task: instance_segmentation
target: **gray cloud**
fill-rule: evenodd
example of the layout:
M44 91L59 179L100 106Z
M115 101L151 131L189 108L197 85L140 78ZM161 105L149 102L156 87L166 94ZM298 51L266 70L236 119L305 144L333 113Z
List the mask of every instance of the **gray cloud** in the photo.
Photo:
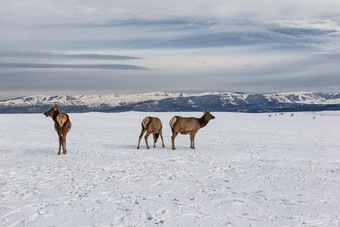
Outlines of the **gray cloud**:
M278 33L282 33L283 34L297 37L306 36L319 36L332 34L333 33L338 31L334 30L324 30L318 29L300 28L273 28L271 31Z
M152 26L154 27L165 26L168 28L172 26L177 27L186 27L186 28L190 27L194 28L195 27L204 27L212 25L212 23L208 23L207 21L194 20L184 19L158 19L150 20L142 19L138 19L133 19L121 20L117 20L110 22L104 23L82 24L75 24L72 26L85 27L123 27L127 26L138 27L148 27Z
M33 2L22 2L18 1L4 0L3 5L0 10L0 19L5 23L16 23L21 22L32 23L49 24L55 22L66 24L73 22L80 22L89 21L92 23L117 20L129 19L134 15L140 15L140 19L146 19L150 20L157 19L180 18L185 16L191 18L202 18L207 19L213 17L222 20L231 20L237 18L247 18L251 21L255 19L268 21L279 18L305 20L313 18L338 17L340 9L340 4L338 0L333 0L321 1L317 0L283 1L277 1L259 0L255 2L252 0L244 0L240 1L234 0L229 1L211 0L181 1L182 0L164 1L161 2L153 0L143 1L128 0L122 1L100 0L95 2L74 0L64 1L51 1L37 0ZM65 6L67 2L68 7Z
M90 64L84 65L86 64L49 64L29 63L0 63L0 68L32 68L39 69L37 68L44 69L106 69L127 70L146 70L147 68L139 66L134 65L114 64Z
M130 37L125 39L101 40L94 39L92 40L85 40L62 42L55 44L57 48L64 49L81 50L90 48L104 50L113 47L119 49L162 49L175 48L179 49L186 48L210 48L219 47L238 46L253 45L272 44L276 44L277 49L302 47L309 48L313 48L313 45L325 45L330 37L326 36L329 32L314 30L307 31L302 35L303 30L291 29L293 30L285 29L286 33L290 30L290 34L284 34L281 30L266 30L261 28L256 31L249 30L239 31L214 31L208 29L192 32L185 32L179 36L175 34L167 36L161 36L154 35L147 37Z
M52 52L44 52L24 51L21 52L17 51L4 51L0 52L0 57L19 57L40 58L61 59L80 59L87 60L85 59L94 60L130 60L139 59L141 58L130 56L114 55L94 54L63 54Z

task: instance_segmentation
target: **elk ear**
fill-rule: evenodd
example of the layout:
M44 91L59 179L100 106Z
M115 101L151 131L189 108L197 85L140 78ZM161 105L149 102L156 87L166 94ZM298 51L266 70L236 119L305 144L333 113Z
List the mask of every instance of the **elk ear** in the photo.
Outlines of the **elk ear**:
M53 109L55 110L53 111L57 111L58 109L56 104Z
M208 113L209 115L211 111L208 111Z
M206 114L207 113L203 108L203 113Z
M150 121L150 117L147 117L143 119L142 124L145 129L146 129L147 126Z

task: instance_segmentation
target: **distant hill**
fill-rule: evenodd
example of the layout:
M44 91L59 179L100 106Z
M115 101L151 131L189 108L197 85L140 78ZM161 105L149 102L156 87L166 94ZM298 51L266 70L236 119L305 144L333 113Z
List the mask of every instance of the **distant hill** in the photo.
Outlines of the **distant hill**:
M215 111L236 112L276 112L340 110L340 93L295 92L271 94L255 94L206 92L207 93L193 94L158 92L149 92L151 93L131 94L86 95L72 96L46 96L42 95L34 96L28 96L5 100L0 101L0 113L40 113L47 110L56 104L60 106L63 112L88 112L92 111L107 112L138 111L146 111L150 112L155 111L159 112L178 111L200 111L204 109Z

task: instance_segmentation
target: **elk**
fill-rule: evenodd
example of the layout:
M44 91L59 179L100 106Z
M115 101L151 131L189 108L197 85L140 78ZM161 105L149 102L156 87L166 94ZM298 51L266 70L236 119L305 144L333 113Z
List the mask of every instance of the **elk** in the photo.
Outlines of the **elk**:
M146 130L146 132L147 132L145 136L145 141L147 149L149 149L148 141L148 137L151 133L153 134L154 146L155 147L156 147L156 143L160 135L162 142L162 146L165 147L162 134L162 124L159 118L155 117L152 117L148 116L143 119L141 123L142 127L141 133L140 134L138 143L137 148L138 150L140 147L140 142L142 137Z
M190 134L190 148L195 149L195 144L194 146L195 139L195 135L198 131L200 129L206 126L210 120L214 119L215 117L208 112L207 113L204 109L203 111L204 115L200 118L191 117L187 118L178 116L174 116L170 121L169 123L173 134L171 138L172 140L172 149L175 150L175 137L179 134L177 133L186 134Z
M61 145L63 149L63 154L65 154L67 153L66 146L66 134L70 131L71 127L71 123L68 115L64 113L60 113L58 109L57 105L56 105L48 111L43 114L47 117L51 117L53 119L54 123L54 127L58 135L59 139L59 148L58 155L62 154L61 153Z

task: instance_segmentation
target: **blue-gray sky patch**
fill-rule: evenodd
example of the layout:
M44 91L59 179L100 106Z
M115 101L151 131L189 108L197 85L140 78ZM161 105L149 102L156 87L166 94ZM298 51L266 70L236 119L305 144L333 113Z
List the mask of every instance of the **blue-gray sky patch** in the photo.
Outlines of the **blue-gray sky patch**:
M340 81L336 78L340 68L338 63L340 52L340 2L336 0L319 1L315 0L285 1L250 0L234 1L207 0L187 1L136 1L132 0L116 1L105 0L80 2L76 0L69 0L66 7L63 1L38 0L31 2L12 0L4 0L3 5L0 9L0 89L0 97L11 97L37 93L62 94L120 93L158 90L173 91L208 91L279 92L300 90L330 92L340 92ZM67 78L69 86L59 86L61 82L51 75Z

